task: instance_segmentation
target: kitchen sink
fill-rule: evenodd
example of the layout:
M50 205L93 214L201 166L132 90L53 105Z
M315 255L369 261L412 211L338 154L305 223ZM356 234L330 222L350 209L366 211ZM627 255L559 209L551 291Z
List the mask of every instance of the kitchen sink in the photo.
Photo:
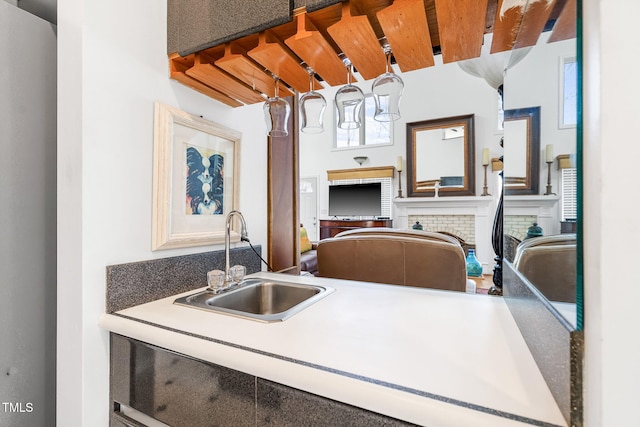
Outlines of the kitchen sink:
M262 279L254 279L248 278L232 289L219 294L216 294L209 290L202 291L192 295L179 298L173 302L177 304L213 312L225 314L263 322L276 322L285 320L334 291L331 287L325 286L302 284Z

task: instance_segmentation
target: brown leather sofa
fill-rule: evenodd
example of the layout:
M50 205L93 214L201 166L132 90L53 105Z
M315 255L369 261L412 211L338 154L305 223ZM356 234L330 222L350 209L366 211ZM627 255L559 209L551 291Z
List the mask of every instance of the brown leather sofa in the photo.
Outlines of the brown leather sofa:
M560 234L550 236L536 237L523 240L517 247L513 263L515 269L524 276L551 301L574 303L576 299L576 234Z
M360 236L365 235L388 235L410 237L435 240L449 242L455 244L459 244L459 241L455 237L442 233L432 232L420 230L399 229L383 227L379 227L375 228L360 228L343 231L335 236L336 237L352 236L356 235Z
M317 245L317 242L312 242L312 249L308 251L301 253L300 258L300 271L307 272L313 275L318 275Z
M414 230L405 230L376 228L351 230L340 233L333 238L321 240L317 245L318 267L318 275L324 277L439 289L465 292L467 279L465 258L463 249L455 238L443 234Z

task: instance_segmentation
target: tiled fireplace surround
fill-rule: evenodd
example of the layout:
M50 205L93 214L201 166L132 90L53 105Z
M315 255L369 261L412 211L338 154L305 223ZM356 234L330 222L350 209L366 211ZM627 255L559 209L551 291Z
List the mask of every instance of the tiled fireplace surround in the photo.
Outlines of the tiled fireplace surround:
M426 231L442 231L456 235L468 243L475 244L477 257L483 266L484 274L492 274L495 256L491 242L493 225L498 199L494 197L482 197L394 198L395 214L394 226L398 228L411 228L418 220ZM554 196L507 196L504 214L504 232L522 240L526 234L528 228L535 221L541 226L545 234L556 234L560 232L558 208L558 198Z

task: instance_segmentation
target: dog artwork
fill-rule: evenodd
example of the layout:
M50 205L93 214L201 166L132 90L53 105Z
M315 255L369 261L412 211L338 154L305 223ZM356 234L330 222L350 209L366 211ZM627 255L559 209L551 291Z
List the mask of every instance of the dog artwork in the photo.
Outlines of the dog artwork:
M186 215L223 215L224 211L224 155L214 150L188 145L186 151Z

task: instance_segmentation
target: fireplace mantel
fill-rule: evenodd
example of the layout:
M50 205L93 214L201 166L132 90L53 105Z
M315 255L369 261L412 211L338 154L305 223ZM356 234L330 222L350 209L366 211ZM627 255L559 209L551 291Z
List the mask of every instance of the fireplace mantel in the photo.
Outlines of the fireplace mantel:
M421 197L395 198L392 202L400 209L446 209L453 208L470 209L469 213L484 209L497 204L497 199L493 197L472 196L468 197L460 196L462 197Z
M543 195L532 195L530 196L505 196L505 201L508 205L515 208L553 208L560 199L560 197L556 195L547 196Z

